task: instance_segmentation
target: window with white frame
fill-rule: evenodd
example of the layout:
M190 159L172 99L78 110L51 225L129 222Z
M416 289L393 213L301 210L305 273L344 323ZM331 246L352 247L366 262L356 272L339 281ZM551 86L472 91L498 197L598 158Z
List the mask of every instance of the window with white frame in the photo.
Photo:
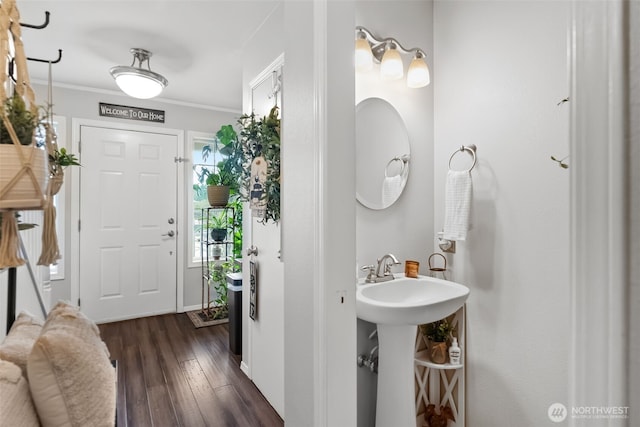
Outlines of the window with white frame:
M200 237L201 239L201 209L209 206L207 198L206 184L202 178L203 168L212 168L210 157L206 163L202 156L202 148L207 145L212 145L214 141L214 134L189 131L188 134L188 146L190 147L191 157L193 159L190 183L191 183L191 188L189 200L189 228L190 232L188 238L190 266L198 266L202 258Z

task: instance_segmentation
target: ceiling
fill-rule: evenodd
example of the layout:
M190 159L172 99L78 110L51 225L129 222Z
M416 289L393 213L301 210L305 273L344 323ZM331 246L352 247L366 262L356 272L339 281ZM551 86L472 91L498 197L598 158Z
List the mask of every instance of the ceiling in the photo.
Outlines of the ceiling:
M27 57L55 60L58 56L58 48L63 50L61 61L51 67L54 85L120 92L109 72L110 67L117 65L131 65L133 58L128 49L135 47L147 49L153 53L150 63L151 70L160 73L168 79L169 84L158 99L240 112L242 101L242 53L249 40L282 1L266 0L141 0L129 1L95 0L16 0L22 23L39 25L45 22L45 11L50 11L50 23L44 30L22 28L22 37ZM29 75L33 83L47 83L48 64L28 61Z

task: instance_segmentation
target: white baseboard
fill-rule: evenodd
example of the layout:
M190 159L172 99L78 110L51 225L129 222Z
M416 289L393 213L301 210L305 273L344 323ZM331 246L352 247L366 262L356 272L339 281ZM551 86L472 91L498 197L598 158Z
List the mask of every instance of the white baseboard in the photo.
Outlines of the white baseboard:
M251 379L249 366L246 364L244 360L242 362L241 360L240 368L243 373L250 379Z
M180 312L186 312L190 311L199 310L202 308L201 304L196 304L198 305L184 306L182 311Z

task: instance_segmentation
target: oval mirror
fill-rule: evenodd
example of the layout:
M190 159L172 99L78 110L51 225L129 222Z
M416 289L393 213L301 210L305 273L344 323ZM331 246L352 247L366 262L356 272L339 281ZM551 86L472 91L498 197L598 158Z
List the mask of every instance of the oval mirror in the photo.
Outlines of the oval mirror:
M380 98L367 98L358 103L356 109L356 197L359 202L366 207L377 210L384 209L392 205L400 197L408 179L410 154L410 147L407 129L398 111L388 102Z

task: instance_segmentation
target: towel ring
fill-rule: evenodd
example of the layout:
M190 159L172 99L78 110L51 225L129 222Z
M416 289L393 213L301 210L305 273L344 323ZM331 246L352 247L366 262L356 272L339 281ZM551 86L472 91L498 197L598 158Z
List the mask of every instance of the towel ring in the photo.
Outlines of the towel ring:
M449 168L451 171L451 164L452 160L457 153L466 151L470 152L473 158L473 162L471 166L467 171L468 172L469 172L475 167L477 159L476 152L477 148L475 144L472 144L468 146L461 146L461 148L455 151L451 156L449 160Z
M390 160L385 167L385 172L384 170L385 178L389 178L388 171L390 165L397 161L401 162L401 167L399 175L401 176L404 175L406 166L407 166L409 159L410 158L408 154L406 154L400 157L395 157Z

